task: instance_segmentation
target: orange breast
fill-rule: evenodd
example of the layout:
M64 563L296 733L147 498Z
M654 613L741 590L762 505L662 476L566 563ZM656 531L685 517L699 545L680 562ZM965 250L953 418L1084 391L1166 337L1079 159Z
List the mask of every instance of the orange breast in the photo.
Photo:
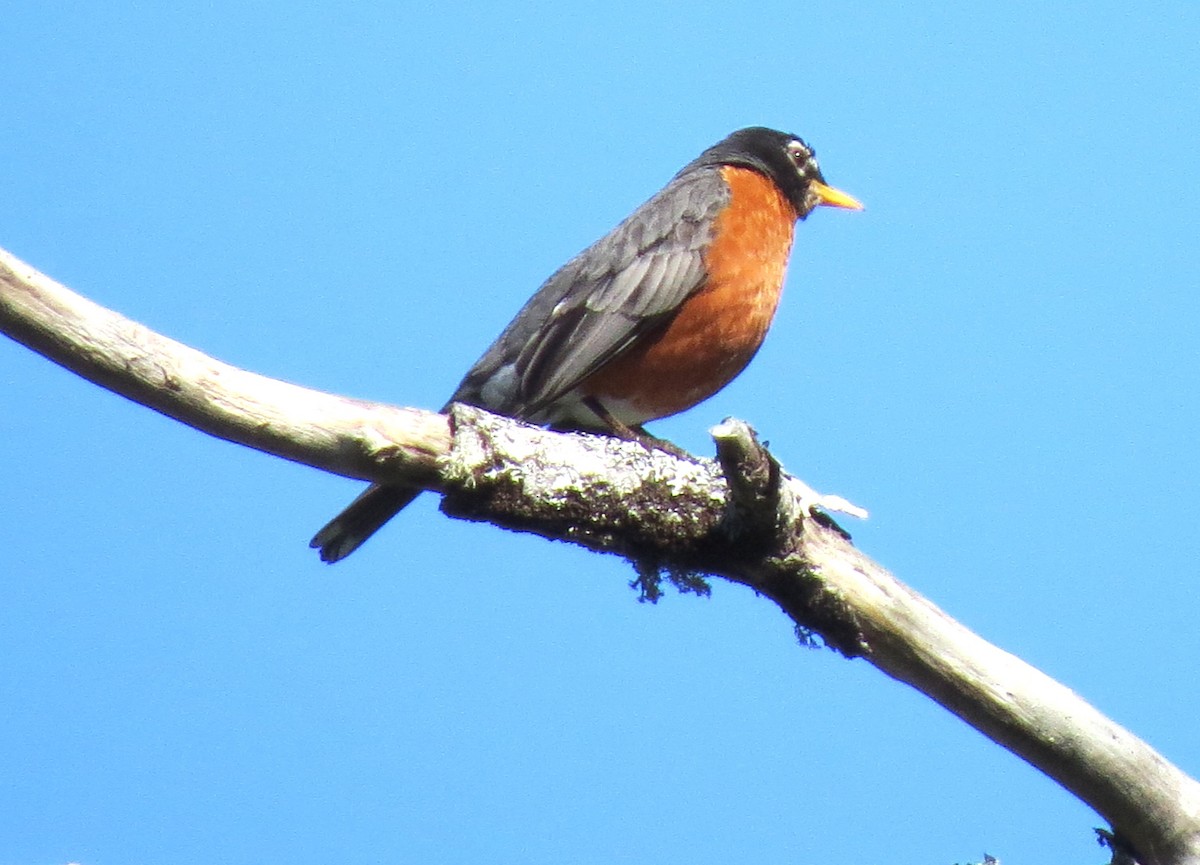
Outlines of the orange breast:
M761 345L775 313L781 292L798 213L769 179L750 169L727 166L721 172L732 193L730 203L715 222L713 239L705 256L707 279L702 289L689 298L664 328L647 336L620 358L597 371L581 389L603 402L622 403L647 420L668 416L691 407L717 392L742 371Z

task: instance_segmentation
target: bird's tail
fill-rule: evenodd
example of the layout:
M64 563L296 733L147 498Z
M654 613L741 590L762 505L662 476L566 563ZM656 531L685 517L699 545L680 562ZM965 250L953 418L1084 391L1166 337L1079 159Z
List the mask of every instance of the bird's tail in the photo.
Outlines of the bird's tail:
M322 560L329 563L337 562L351 554L373 534L421 493L422 489L402 486L373 484L319 531L310 542L310 547L318 549Z

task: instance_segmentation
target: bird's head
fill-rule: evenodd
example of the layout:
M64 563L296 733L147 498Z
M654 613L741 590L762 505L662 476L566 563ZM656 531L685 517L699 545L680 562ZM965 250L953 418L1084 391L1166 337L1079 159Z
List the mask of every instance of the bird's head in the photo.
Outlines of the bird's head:
M769 177L796 209L798 217L802 219L818 206L829 206L857 210L863 209L863 205L851 196L826 184L812 148L797 136L764 127L750 127L736 131L703 153L692 165L733 165L751 168Z

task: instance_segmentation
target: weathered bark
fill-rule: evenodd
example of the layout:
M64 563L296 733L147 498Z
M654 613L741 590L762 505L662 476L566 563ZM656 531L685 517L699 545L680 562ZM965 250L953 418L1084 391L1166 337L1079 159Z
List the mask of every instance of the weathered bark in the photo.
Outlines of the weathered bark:
M923 692L1066 787L1110 822L1118 840L1144 865L1200 864L1200 785L1063 686L969 631L855 549L833 521L813 509L812 491L784 473L743 424L729 421L714 430L719 461L691 461L611 438L548 432L467 407L454 407L449 417L322 394L229 367L78 297L6 253L0 252L0 331L90 380L210 434L329 471L370 480L400 480L442 492L445 512L625 556L636 565L643 592L653 598L663 576L690 590L704 590L703 575L719 576L748 586L775 601L806 634L816 634L848 657L861 657Z

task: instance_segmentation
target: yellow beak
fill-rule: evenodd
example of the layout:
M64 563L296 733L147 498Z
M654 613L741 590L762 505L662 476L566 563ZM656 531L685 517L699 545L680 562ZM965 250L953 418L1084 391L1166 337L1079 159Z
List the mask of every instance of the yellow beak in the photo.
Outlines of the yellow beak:
M819 206L828 206L854 210L863 210L864 206L855 198L844 192L819 182L813 181L810 186L811 190L816 193L819 201Z

